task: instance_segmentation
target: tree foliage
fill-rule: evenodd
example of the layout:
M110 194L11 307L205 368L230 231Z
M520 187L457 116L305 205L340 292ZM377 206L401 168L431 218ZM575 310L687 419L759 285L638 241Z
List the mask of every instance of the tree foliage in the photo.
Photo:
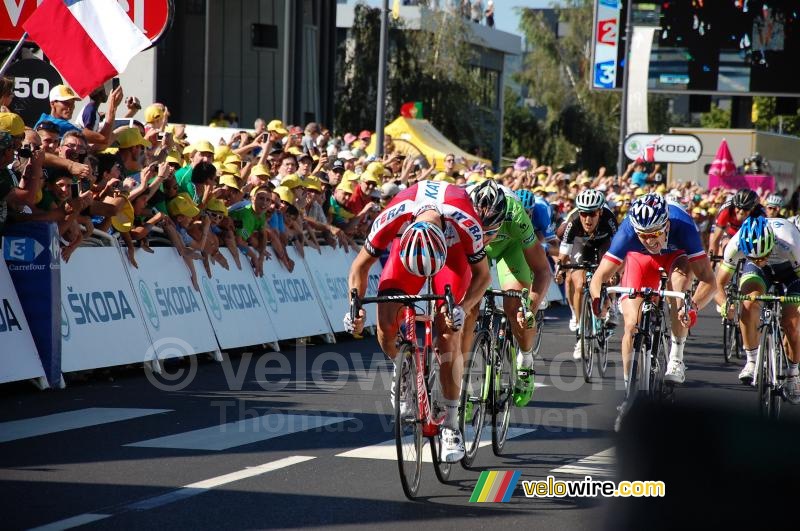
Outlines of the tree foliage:
M554 166L568 166L574 163L577 167L595 170L600 166L615 167L617 161L621 94L590 89L592 72L588 45L591 41L593 20L593 0L565 0L554 10L566 31L560 38L547 23L542 12L531 9L522 9L520 26L532 48L517 79L527 86L536 103L547 108L547 116L540 128L548 132L534 151L521 153L536 156ZM648 104L650 131L665 132L674 124L674 118L669 111L668 98L658 95L649 95ZM505 127L513 129L519 127L506 117Z
M470 28L463 18L451 16L445 11L430 11L423 17L421 30L410 30L404 27L402 19L395 21L390 16L389 53L385 120L387 124L398 116L402 103L422 100L424 117L452 141L464 149L490 158L493 137L498 127L494 114L480 106L481 82L473 67L477 54L468 40ZM341 91L337 98L336 129L340 132L374 128L376 108L380 30L380 9L357 4L351 35L351 50L340 50L344 60L339 69Z
M731 112L728 110L722 109L715 104L712 104L709 112L703 113L701 114L700 121L701 126L705 128L729 128L731 125Z

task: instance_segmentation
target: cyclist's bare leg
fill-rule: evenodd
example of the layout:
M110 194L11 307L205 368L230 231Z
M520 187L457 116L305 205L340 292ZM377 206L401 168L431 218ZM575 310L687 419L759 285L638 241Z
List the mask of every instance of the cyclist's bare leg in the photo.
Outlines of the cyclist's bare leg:
M633 299L626 297L621 301L620 306L624 322L624 333L621 342L621 351L623 362L623 368L626 381L627 381L631 363L633 344L633 338L636 332L642 303L642 299Z
M511 326L512 332L518 343L520 351L528 352L532 350L536 331L534 322L532 329L522 328L517 321L517 313L520 308L520 302L518 298L512 297L504 297L503 304L506 316ZM523 285L522 283L514 281L509 281L508 283L501 286L503 290L517 290L530 289L530 285Z
M580 318L581 307L583 295L583 289L585 282L585 272L582 270L571 270L567 277L568 285L571 286L571 293L569 293L569 300L576 317L577 322Z
M782 310L782 316L781 323L787 348L786 350L787 356L792 363L796 363L800 362L800 308L795 304L784 304Z
M567 271L565 277L565 289L566 299L569 305L575 320L579 319L580 305L576 306L574 302L576 295L580 298L580 291L576 290L574 283L573 275L579 271L571 270L573 271Z
M397 353L398 348L396 344L397 334L400 328L403 312L403 305L396 303L382 303L377 305L377 337L380 347L387 356L394 360Z
M468 354L471 353L474 339L475 323L479 314L480 304L474 306L471 311L467 312L465 316L465 320L461 335L461 351ZM465 356L465 363L468 362L467 356Z
M442 394L446 400L460 400L461 382L465 362L461 348L461 341L462 331L454 332L446 325L444 313L437 312L434 323L436 334L436 346L439 350L441 363L440 368L440 379L442 386Z
M754 350L758 348L759 336L757 326L758 326L761 304L755 301L742 301L740 313L740 328L742 335L743 346L745 350ZM753 279L744 282L740 289L740 293L746 295L763 295L765 290L763 284L757 280Z

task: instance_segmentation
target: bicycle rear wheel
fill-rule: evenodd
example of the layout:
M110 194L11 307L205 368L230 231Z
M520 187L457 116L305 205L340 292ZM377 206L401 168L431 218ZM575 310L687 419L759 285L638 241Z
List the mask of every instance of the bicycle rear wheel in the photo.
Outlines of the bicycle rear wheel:
M477 454L485 420L486 409L489 398L489 390L490 380L487 376L491 374L491 339L488 330L482 330L476 335L468 364L464 372L462 386L460 410L460 427L465 443L465 455L461 462L463 468L470 468Z
M603 322L596 338L596 341L598 346L597 355L597 363L599 374L601 378L605 377L608 364L608 355L610 338L609 337L609 331Z
M422 467L422 452L423 444L422 425L418 418L419 414L416 373L412 346L407 343L401 346L397 357L398 369L398 376L395 382L395 434L398 465L403 490L407 498L414 500L419 489ZM410 408L407 415L401 415L401 404L405 399ZM402 369L404 363L409 363L409 369L405 375ZM401 391L405 388L409 389L405 396Z
M505 323L506 331L505 339L501 344L495 360L492 378L493 421L492 440L492 445L495 455L501 456L508 433L516 372L515 368L517 345L509 325Z
M594 318L592 314L591 301L588 297L584 295L582 305L580 316L580 333L581 353L583 373L585 382L590 383L591 381L594 363L594 353L595 349L594 334Z
M734 354L736 346L736 325L731 321L726 318L723 322L723 353L725 362L730 363L733 354Z
M782 403L784 399L784 392L783 387L787 375L788 363L785 356L783 343L782 334L778 332L774 332L773 338L773 342L775 350L775 368L774 372L775 376L776 387L772 395L772 418L777 420L780 414Z

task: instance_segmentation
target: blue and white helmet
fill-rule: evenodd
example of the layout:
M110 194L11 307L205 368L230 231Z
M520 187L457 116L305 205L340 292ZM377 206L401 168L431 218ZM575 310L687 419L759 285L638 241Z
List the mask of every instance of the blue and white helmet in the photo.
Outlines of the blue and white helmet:
M667 223L669 216L669 212L667 203L661 195L653 193L648 193L635 200L631 205L628 215L631 224L637 232L651 232L660 229Z
M772 194L767 197L765 203L767 207L773 207L782 208L784 201L782 196L778 194Z
M739 231L739 239L738 246L744 255L751 258L760 258L769 255L775 244L775 237L774 232L767 218L760 216L754 218L749 216L742 224Z

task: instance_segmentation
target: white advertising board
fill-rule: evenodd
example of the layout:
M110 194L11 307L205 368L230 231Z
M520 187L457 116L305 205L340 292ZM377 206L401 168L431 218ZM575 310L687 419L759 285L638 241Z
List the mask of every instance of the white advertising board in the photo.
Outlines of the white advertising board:
M249 262L246 258L242 257L242 271L237 268L232 257L227 249L220 249L230 266L229 271L212 262L212 278L208 277L200 261L195 262L203 300L220 347L226 349L274 342L277 337L263 298Z
M4 259L0 254L0 346L0 383L10 382L35 378L44 377L44 371L25 316L9 273Z
M137 249L135 257L139 268L127 264L135 295L139 301L144 320L153 342L154 351L158 359L216 351L218 346L201 294L192 285L189 271L185 263L173 247L155 247L152 254ZM202 265L198 262L196 266L202 269Z
M287 251L289 256L296 264L291 274L273 258L265 262L263 277L256 279L262 294L279 339L287 339L332 333L316 295L314 287L302 259L291 246ZM317 253L315 249L305 248L306 257Z
M116 247L97 248L87 247L78 250L72 255L68 263L61 262L62 373L133 363L141 363L152 359L151 343L129 281L122 255Z

